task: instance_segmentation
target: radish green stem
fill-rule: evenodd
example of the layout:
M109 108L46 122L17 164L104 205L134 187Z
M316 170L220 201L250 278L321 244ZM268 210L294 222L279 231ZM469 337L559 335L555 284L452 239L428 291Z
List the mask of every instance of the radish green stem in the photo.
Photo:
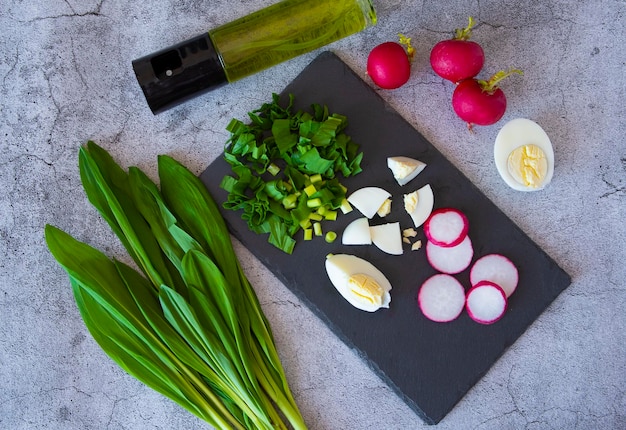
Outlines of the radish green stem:
M414 57L415 52L415 48L412 46L411 42L411 38L407 37L403 34L399 34L399 44L404 45L410 62L412 62Z
M500 71L496 73L487 81L483 80L477 80L477 81L483 92L486 92L490 94L494 92L498 87L499 82L511 75L516 74L523 75L522 71L518 69L511 69L508 71Z
M454 40L461 40L465 41L471 39L472 29L474 26L474 21L473 17L470 16L468 20L468 26L464 28L455 30L455 35Z

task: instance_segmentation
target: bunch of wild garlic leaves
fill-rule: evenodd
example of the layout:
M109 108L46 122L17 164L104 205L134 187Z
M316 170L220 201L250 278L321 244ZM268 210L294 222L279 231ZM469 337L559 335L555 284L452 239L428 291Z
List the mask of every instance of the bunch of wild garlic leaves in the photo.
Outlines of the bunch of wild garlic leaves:
M157 159L160 188L135 166L124 171L103 148L90 141L78 151L81 181L89 199L115 232L142 273L117 260L109 258L99 251L51 225L46 226L45 235L49 251L68 274L78 308L88 329L103 350L128 373L179 404L217 429L306 429L305 424L291 393L275 346L271 330L252 287L244 274L233 249L228 230L216 204L199 178L171 157L163 155Z

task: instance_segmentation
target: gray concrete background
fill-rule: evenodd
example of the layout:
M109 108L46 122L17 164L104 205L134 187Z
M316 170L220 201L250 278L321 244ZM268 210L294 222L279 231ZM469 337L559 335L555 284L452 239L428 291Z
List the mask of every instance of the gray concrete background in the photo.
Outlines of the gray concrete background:
M437 427L444 429L626 429L626 242L625 47L626 2L617 0L569 1L439 1L377 0L378 26L329 46L353 69L363 72L368 50L402 32L413 38L417 52L410 83L396 91L381 91L381 95L450 159L470 179L574 278L572 283ZM77 170L77 149L90 138L107 148L123 166L137 165L155 177L157 154L171 154L199 174L221 151L230 118L242 118L293 79L320 51L306 55L224 88L156 117L149 112L130 67L131 60L192 36L268 4L273 1L211 0L176 1L64 0L6 0L0 6L0 429L187 429L208 427L186 412L125 374L94 343L77 312L66 275L49 255L43 241L43 226L51 222L114 257L125 259L121 246L84 197ZM311 429L426 429L417 416L241 245L235 246L271 322L293 392ZM504 121L521 116L537 120L550 135L557 155L553 184L539 193L512 192L499 178L491 157L498 126L478 128L472 136L450 107L451 87L433 74L428 65L428 51L439 40L449 37L450 30L464 25L470 14L480 23L473 36L486 50L485 73L515 66L524 70L524 78L514 77L502 84L510 103Z

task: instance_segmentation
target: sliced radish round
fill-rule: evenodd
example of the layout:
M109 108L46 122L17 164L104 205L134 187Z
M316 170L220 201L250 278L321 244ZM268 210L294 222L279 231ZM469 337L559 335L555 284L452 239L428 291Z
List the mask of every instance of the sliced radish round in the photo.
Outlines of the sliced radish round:
M504 315L507 305L507 301L506 294L500 286L490 281L481 281L471 288L468 292L466 298L466 308L469 316L475 321L482 324L491 324L499 320Z
M460 282L455 278L446 274L436 274L427 279L420 288L418 295L418 302L420 309L425 316L429 319L436 322L448 322L454 320L461 314L466 302L465 291Z
M470 271L470 282L473 287L481 281L490 281L500 286L504 291L508 299L515 290L518 284L519 277L517 268L508 258L500 254L488 254L478 259L473 265Z
M452 247L458 245L464 240L468 233L469 227L469 223L465 214L458 210L453 208L441 208L432 212L432 213L424 225L424 231L429 241L438 246L445 247Z
M426 249L427 258L432 267L441 272L447 274L456 274L461 272L467 268L471 263L474 254L472 243L468 235L460 244L452 247L444 247L438 246L427 240Z

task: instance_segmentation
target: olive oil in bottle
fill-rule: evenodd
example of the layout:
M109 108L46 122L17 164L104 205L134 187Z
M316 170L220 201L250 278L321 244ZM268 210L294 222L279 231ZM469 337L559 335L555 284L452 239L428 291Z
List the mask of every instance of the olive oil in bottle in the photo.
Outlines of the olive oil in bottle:
M156 114L179 104L189 99L223 85L240 79L363 30L375 24L377 18L371 0L284 0L266 8L218 27L189 40L133 61L134 70L151 110Z

